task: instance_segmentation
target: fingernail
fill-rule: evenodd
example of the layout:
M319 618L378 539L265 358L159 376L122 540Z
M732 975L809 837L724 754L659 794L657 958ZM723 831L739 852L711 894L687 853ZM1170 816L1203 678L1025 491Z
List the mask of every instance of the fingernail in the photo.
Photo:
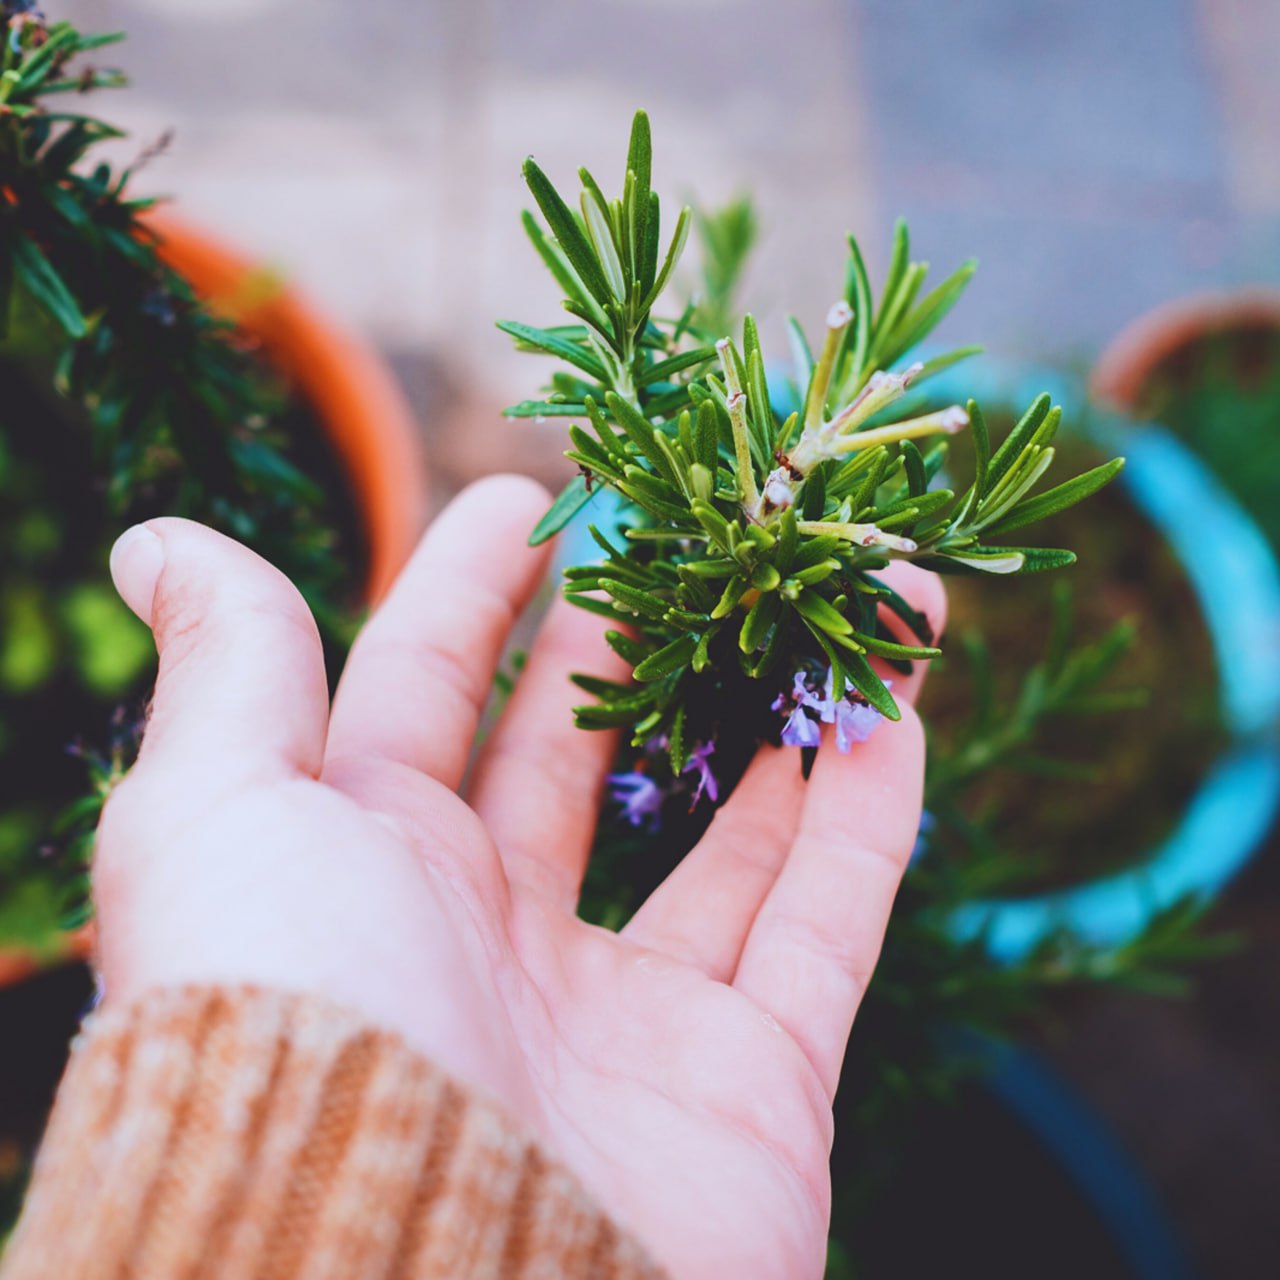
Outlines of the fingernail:
M162 540L144 525L137 525L128 530L117 539L110 553L110 571L117 590L124 601L143 622L150 625L157 583L164 564L164 550Z

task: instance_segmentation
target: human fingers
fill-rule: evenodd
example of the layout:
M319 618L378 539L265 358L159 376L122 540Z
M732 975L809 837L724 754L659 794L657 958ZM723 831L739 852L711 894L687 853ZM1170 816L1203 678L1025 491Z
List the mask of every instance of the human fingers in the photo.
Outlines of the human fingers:
M791 748L763 749L698 845L689 853L642 906L623 933L635 941L692 962L716 979L727 981L732 977L750 927L786 860L806 792L800 776L799 752ZM945 625L946 599L939 577L907 563L895 562L881 577L926 619L930 635L938 635ZM923 684L927 663L916 662L910 676L895 676L895 697L900 703L913 704ZM907 642L916 640L892 614L899 635Z
M732 984L778 1021L806 1053L830 1096L834 1095L852 1022L878 957L894 898L918 831L924 774L924 734L916 711L906 703L900 722L882 722L868 741L855 745L848 756L832 751L830 742L820 749L808 787L797 837L785 864L753 922Z
M169 791L179 797L225 786L228 779L318 773L322 757L328 701L321 646L315 623L301 596L284 575L241 544L191 521L164 517L136 526L120 537L111 554L111 571L122 598L153 631L159 657L158 675L137 772L145 777L163 772Z
M543 894L570 912L575 909L594 831L604 780L617 745L617 732L584 732L575 725L571 709L586 697L568 678L578 672L608 679L626 679L628 665L604 643L604 622L560 599L550 609L506 709L480 753L470 794L472 806L485 824L502 855L509 880Z
M461 781L482 710L491 690L494 673L509 632L544 575L548 549L527 547L527 535L550 500L543 487L524 477L498 475L475 484L454 500L434 523L383 604L358 637L343 673L331 713L327 760L369 756L405 764L455 789Z
M246 548L198 524L178 519L154 519L125 533L112 549L111 570L121 596L154 633L159 655L158 678L138 763L109 796L97 834L93 871L104 966L118 975L117 956L132 949L140 929L116 927L121 905L151 894L161 900L145 919L162 923L174 912L172 891L155 894L157 871L184 888L201 881L208 868L194 836L226 799L266 784L315 776L321 767L328 701L319 636L304 602L285 577Z
M797 827L804 791L799 752L791 748L762 747L730 798L717 813L704 837L648 898L622 932L629 940L694 965L718 981L731 980L750 924L783 865Z

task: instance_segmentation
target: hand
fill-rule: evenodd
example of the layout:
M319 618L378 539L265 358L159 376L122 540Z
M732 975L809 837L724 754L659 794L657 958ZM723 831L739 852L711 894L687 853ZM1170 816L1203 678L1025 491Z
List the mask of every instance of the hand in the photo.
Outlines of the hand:
M546 553L525 547L525 535L548 501L537 485L507 476L475 485L442 515L353 649L331 710L316 628L300 596L282 575L237 543L182 519L156 519L122 537L111 562L120 594L156 633L160 671L140 761L106 806L94 871L106 1000L124 1002L157 985L240 982L322 994L360 1011L499 1103L581 1178L605 1210L633 1231L675 1276L818 1277L822 1272L830 1202L831 1104L851 1023L878 953L892 901L918 827L923 771L922 729L908 701L920 676L899 683L904 713L846 756L824 747L806 786L796 750L764 748L703 839L618 936L578 920L574 910L615 740L572 726L570 670L618 675L599 618L554 604L506 712L483 746L464 798L459 792L494 671L511 626L546 573ZM939 623L943 597L933 577L904 565L896 583Z

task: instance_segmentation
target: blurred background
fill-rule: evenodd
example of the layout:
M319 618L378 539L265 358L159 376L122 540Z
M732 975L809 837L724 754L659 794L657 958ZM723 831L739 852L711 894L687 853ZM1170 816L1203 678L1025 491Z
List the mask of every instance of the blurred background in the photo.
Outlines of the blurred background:
M748 189L757 197L763 235L745 292L776 341L785 303L813 330L840 287L847 232L856 231L879 278L895 216L910 220L915 250L943 274L974 254L982 268L942 340L984 342L995 361L1086 371L1122 326L1157 304L1200 289L1280 284L1280 5L1273 0L967 0L358 0L46 0L45 11L91 30L127 29L130 41L110 56L135 86L96 108L132 134L113 149L120 161L173 132L138 180L141 190L176 194L180 211L271 265L380 348L405 387L423 431L437 499L484 471L513 467L553 480L564 475L560 426L504 423L499 408L532 393L536 371L493 326L495 316L555 324L557 296L519 230L520 162L529 151L564 185L584 162L611 188L633 109L644 106L654 122L655 184L665 199L717 203ZM1140 1167L1199 1276L1270 1277L1280 1246L1274 1191L1280 1165L1280 853L1274 838L1221 903L1217 923L1242 932L1248 946L1202 971L1193 995L1174 1001L1111 991L1070 1002L1038 1047ZM1051 1230L1014 1170L993 1168L978 1125L921 1165L919 1197L959 1260L984 1253L983 1236L946 1202L974 1172L1000 1210L996 1230L1027 1249L1025 1274L1051 1274L1034 1260Z
M982 268L942 340L982 340L997 357L1086 362L1123 324L1156 303L1205 285L1280 280L1279 6L1266 0L1085 0L1069 5L998 0L538 0L52 0L48 7L90 29L128 29L129 43L110 55L134 80L106 114L131 130L120 159L173 130L172 143L141 180L148 190L178 193L182 209L273 263L393 354L434 435L437 482L491 468L499 456L561 449L556 428L515 435L493 421L491 410L529 392L530 369L491 324L496 315L552 324L558 298L517 228L525 194L518 167L531 150L553 179L569 183L579 164L612 176L633 110L650 111L657 151L656 183L666 199L717 203L744 189L757 196L763 235L745 293L775 327L785 306L815 327L842 276L846 233L858 233L873 269L884 261L894 217L908 218L918 250L942 273L975 254ZM478 436L445 432L461 400Z

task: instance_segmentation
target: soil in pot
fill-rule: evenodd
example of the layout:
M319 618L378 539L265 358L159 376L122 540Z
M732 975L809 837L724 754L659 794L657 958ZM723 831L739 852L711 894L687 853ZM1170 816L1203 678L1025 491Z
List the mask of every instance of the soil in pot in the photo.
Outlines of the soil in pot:
M960 814L982 836L965 838L949 823L939 823L931 840L932 850L945 858L967 858L982 838L1007 855L1010 878L1001 891L1027 893L1075 883L1131 865L1174 829L1187 800L1226 741L1220 718L1215 657L1191 584L1167 545L1117 482L1084 503L1034 527L1034 543L1076 550L1078 564L1052 574L1023 577L1014 584L973 578L949 577L950 642L927 682L921 708L937 746L947 751L961 736L974 708L972 674L957 639L968 627L980 630L990 651L997 689L1007 705L1024 673L1045 654L1049 641L1055 587L1069 583L1074 603L1076 640L1094 640L1125 618L1136 625L1136 640L1104 687L1145 692L1144 706L1095 714L1054 716L1031 747L1013 753L1006 765L988 770L960 800ZM1083 441L1064 432L1057 439L1056 475L1072 475L1105 460ZM988 413L996 439L1013 424Z

